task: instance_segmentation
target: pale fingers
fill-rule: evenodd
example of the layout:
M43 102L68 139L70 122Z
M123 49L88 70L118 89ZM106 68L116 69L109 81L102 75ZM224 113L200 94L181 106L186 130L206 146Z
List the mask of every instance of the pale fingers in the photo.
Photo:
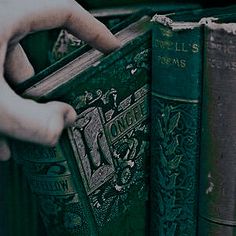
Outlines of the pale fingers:
M117 38L113 35L111 33L102 23L97 20L81 7L77 4L77 7L73 8L70 17L66 20L65 24L67 28L72 33L79 38L87 42L94 47L106 53L110 52L116 49L120 46L120 43Z
M12 22L10 27L12 30L10 31L8 36L11 42L16 43L23 37L30 32L36 31L44 29L48 29L60 27L68 29L70 32L79 38L90 43L94 47L106 53L111 51L119 47L120 45L119 41L112 34L102 23L97 20L83 8L79 4L72 0L56 0L52 1L46 0L37 1L24 0L21 2L28 5L19 7L14 11L14 16L8 21ZM16 2L16 0L8 0L11 2Z
M34 75L34 70L25 53L23 49L20 45L21 44L17 44L16 46L8 50L5 61L4 70L5 68L5 76L9 83L13 84L17 84L22 82Z
M20 97L14 93L6 82L4 78L0 78L0 131L1 135L45 145L54 146L57 142L61 134L62 130L72 124L76 118L76 114L74 110L71 106L64 103L58 102L53 102L45 104L41 104L28 99L24 99Z

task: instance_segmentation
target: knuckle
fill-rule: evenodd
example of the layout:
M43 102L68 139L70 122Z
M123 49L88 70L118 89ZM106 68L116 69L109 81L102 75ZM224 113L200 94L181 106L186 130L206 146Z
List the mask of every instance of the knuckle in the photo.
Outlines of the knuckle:
M56 130L52 130L48 133L47 140L47 144L49 147L53 147L57 144L61 134L61 129L54 129Z

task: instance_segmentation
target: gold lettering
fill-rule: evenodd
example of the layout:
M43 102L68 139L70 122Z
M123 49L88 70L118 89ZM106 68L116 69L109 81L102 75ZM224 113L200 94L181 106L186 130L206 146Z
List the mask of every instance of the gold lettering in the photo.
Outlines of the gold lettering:
M199 51L199 45L197 44L192 44L192 52L194 53L198 53Z
M107 135L108 133L111 142L115 141L116 139L122 135L123 135L134 126L139 123L146 119L148 115L148 106L146 96L145 97L141 99L131 106L126 110L121 113L108 123L106 125Z
M186 66L186 60L177 58L168 57L162 56L158 56L158 62L163 65L172 66L177 66L179 68L185 68Z
M43 177L39 177L31 176L33 177L29 177L29 181L32 191L36 193L45 194L58 195L69 194L74 192L74 189L71 177L69 176L58 177L52 178Z
M158 39L156 39L155 42L155 47L161 50L164 50L176 52L189 53L189 52L194 53L198 53L199 51L199 45L196 43L188 43L188 44L184 42L178 42L166 41Z
M174 46L173 42L169 41L158 40L158 38L155 42L155 47L159 49L166 50L173 50L173 44Z
M208 59L208 63L211 68L213 68L221 70L221 69L223 70L225 69L232 70L236 71L236 61L230 61L218 59Z
M210 48L208 49L214 50L214 49L218 51L220 51L225 54L234 54L236 49L236 46L231 44L227 45L222 45L221 43L213 42L211 41L208 46Z
M125 115L126 125L127 123L126 130L127 128L127 127L131 126L135 121L135 119L134 115L132 111L128 111ZM120 132L123 132L123 130L120 130ZM119 120L118 118L117 123Z
M182 59L180 61L180 66L181 68L185 68L186 66L186 60Z
M181 48L179 43L176 42L175 47L175 51L177 52L181 52Z

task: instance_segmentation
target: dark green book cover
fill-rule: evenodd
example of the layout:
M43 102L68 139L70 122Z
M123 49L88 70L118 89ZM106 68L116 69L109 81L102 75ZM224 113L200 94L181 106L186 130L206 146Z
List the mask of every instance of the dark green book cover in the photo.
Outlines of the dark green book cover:
M236 180L235 140L236 136L235 123L235 111L236 107L235 100L235 79L236 61L235 46L236 40L235 31L236 27L235 20L235 13L227 16L220 16L218 22L208 21L205 28L205 38L204 42L205 48L205 62L203 82L203 92L201 142L200 182L199 215L199 229L200 235L206 236L236 235L235 189L234 188Z
M147 211L148 189L147 185L149 153L149 109L148 102L150 77L150 57L151 43L150 16L141 14L124 29L118 32L118 36L125 46L107 56L93 49L74 58L69 64L56 66L42 73L45 78L34 78L24 86L33 84L21 92L22 96L35 99L42 102L56 100L67 102L74 107L78 115L74 126L64 133L59 144L54 148L48 148L29 143L17 142L13 143L15 157L22 165L32 191L35 193L41 214L49 235L118 235L145 235L147 231ZM58 66L59 70L55 70Z
M152 74L151 121L151 192L150 196L151 200L151 235L177 235L194 236L197 232L198 182L199 169L200 127L200 113L201 97L203 46L203 29L202 25L204 21L203 17L209 17L224 12L231 12L235 11L235 6L231 6L227 8L216 8L199 10L195 10L188 12L165 15L157 15L153 18L152 61L153 70Z

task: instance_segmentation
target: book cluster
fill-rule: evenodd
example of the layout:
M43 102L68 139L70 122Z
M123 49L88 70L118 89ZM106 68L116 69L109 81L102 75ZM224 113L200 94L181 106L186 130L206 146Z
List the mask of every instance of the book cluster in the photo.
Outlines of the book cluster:
M117 236L125 235L182 236L225 236L236 235L235 202L236 162L235 158L236 138L235 118L236 102L235 92L236 84L235 76L236 64L236 23L232 23L236 18L236 5L223 8L196 9L200 6L194 4L172 5L153 4L148 6L112 8L91 12L99 19L105 23L120 40L123 46L109 55L104 55L63 30L58 35L49 54L51 65L17 87L16 91L24 97L44 102L58 100L71 104L77 112L77 119L74 125L63 133L59 144L53 149L26 142L14 141L12 145L15 158L22 166L32 191L36 196L41 215L49 235L88 235Z

